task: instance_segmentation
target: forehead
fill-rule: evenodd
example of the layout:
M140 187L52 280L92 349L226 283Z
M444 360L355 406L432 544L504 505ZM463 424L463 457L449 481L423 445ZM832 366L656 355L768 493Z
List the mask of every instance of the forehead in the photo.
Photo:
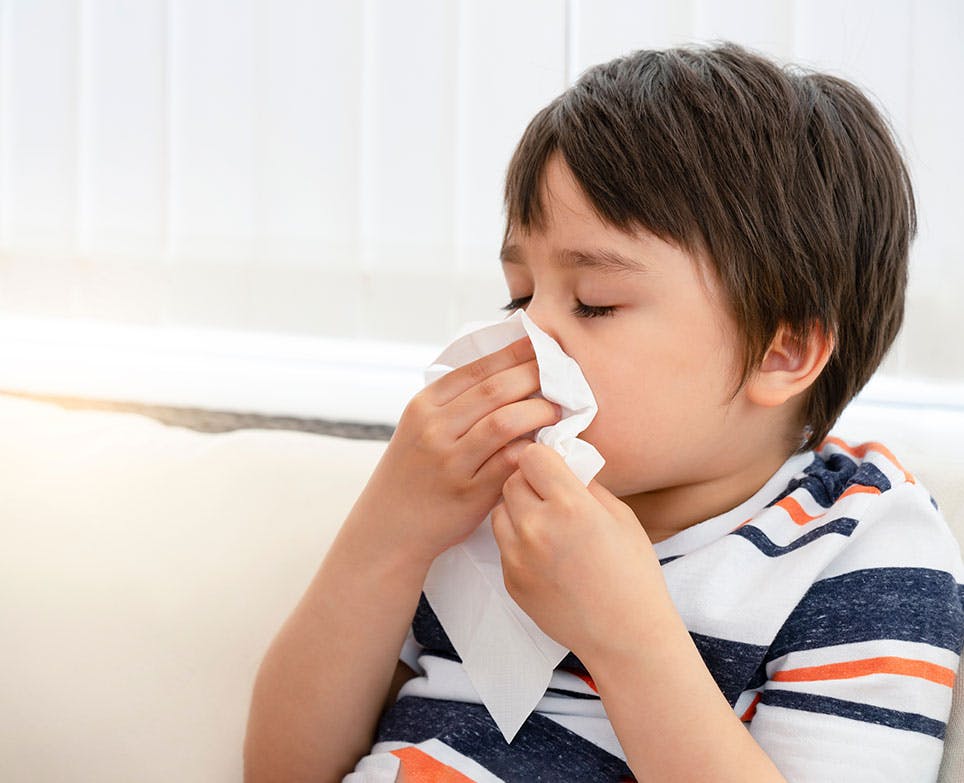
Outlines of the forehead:
M563 266L586 268L612 273L653 272L658 265L647 261L654 258L664 262L671 257L677 263L687 261L696 266L699 277L706 283L705 277L716 278L718 274L701 240L691 251L672 238L662 238L641 225L624 229L606 220L587 197L562 154L556 149L546 160L541 173L538 197L542 219L528 226L508 225L500 255L503 265L521 264L529 252L539 252L552 257Z
M507 231L500 253L500 258L504 264L522 264L528 251L545 250L561 264L568 267L576 266L611 272L631 272L643 265L636 252L645 232L627 232L607 222L600 216L587 198L561 155L557 151L548 158L541 175L538 199L541 219L528 226L512 225Z

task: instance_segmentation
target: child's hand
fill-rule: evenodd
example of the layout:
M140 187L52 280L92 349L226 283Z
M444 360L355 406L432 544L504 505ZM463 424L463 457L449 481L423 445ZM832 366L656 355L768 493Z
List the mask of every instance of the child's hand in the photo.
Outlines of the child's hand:
M499 499L504 481L516 468L519 452L533 441L521 437L561 419L561 409L543 398L528 398L541 387L532 343L526 337L441 377L417 394L405 408L393 437L359 501L364 508L365 525L386 546L395 546L426 562L449 547L469 537Z
M645 623L645 607L658 594L667 595L659 563L646 533L632 510L595 481L585 487L555 451L541 444L531 444L520 454L519 469L510 476L503 488L504 500L492 512L493 532L500 549L506 590L547 635L571 650L584 662L597 651L618 643L613 634L620 632L632 633L634 617Z

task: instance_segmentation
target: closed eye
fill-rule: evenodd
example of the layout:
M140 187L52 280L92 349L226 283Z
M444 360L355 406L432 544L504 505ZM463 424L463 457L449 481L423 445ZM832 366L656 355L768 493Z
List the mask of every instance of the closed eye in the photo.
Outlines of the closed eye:
M615 314L616 306L595 306L587 305L577 300L577 304L572 311L575 316L583 318L590 318L606 316L611 316ZM526 307L531 300L531 296L514 298L500 309L511 312Z
M528 304L531 299L531 296L513 298L509 303L501 307L502 310L511 312L524 307Z
M576 307L573 309L573 313L579 317L585 318L589 318L614 315L616 308L615 306L591 306L578 302Z

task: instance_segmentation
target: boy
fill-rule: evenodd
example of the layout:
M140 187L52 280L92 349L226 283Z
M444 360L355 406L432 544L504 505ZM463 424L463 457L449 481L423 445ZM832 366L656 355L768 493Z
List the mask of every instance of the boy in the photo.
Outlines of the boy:
M531 395L540 388L531 346L526 339L450 373L416 395L314 580L266 655L255 688L245 751L247 780L336 781L355 767L375 781L379 759L393 762L400 780L736 781L935 780L964 629L960 590L964 572L957 546L928 494L880 443L850 446L826 435L840 412L878 366L902 322L908 250L917 223L910 179L883 120L859 90L838 78L787 70L730 43L716 48L639 52L594 68L532 119L508 167L502 263L511 298L580 365L598 402L598 414L581 438L597 446L607 464L585 488L555 453L525 436L559 419L555 405ZM460 676L458 658L420 591L431 560L474 530L493 506L492 521L509 593L545 632L572 651L554 673L549 692L509 745Z

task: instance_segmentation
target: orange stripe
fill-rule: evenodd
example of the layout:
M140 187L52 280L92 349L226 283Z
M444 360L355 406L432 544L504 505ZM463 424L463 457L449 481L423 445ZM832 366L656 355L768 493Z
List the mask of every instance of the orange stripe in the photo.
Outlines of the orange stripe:
M399 771L396 778L396 783L472 783L472 779L451 767L435 759L416 747L405 747L390 752L401 760Z
M577 672L570 672L578 677L586 683L594 692L598 693L598 689L595 685L594 681L589 675L585 675L581 673Z
M815 519L821 515L809 515L803 508L800 503L789 495L781 500L775 505L785 510L793 521L798 525L803 525Z
M875 494L879 495L881 493L880 489L876 487L856 484L849 486L840 496L838 500L851 495L863 493Z
M881 443L872 441L852 446L837 437L830 436L825 439L824 444L828 443L832 443L853 456L862 459L868 451L875 451L881 454L900 470L904 475L905 479L908 483L915 484L916 480L902 465L891 451Z
M752 721L756 711L757 706L763 694L757 693L754 697L751 703L739 720L746 722Z
M954 685L956 672L952 669L925 661L896 657L878 657L853 661L780 671L775 673L771 679L775 681L794 682L846 679L878 674L893 674L917 677L950 687Z

